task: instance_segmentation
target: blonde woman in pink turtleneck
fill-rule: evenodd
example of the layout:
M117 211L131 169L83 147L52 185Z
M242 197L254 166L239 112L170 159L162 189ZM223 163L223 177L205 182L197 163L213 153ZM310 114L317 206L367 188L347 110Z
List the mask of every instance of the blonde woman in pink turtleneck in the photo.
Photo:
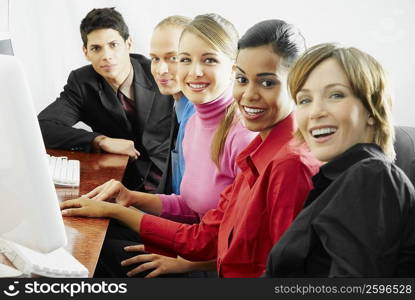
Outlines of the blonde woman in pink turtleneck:
M195 105L196 112L188 121L183 142L183 149L185 160L185 170L180 189L181 195L157 195L161 198L162 207L160 216L169 219L184 223L197 223L209 209L216 208L220 193L228 185L232 183L238 171L235 161L238 154L246 147L256 134L247 130L240 122L236 122L230 129L224 142L223 150L220 156L218 165L212 160L211 147L213 140L227 109L233 103L232 90L228 89L212 101L198 103L190 99ZM186 95L191 95L192 91L186 91Z
M195 105L196 112L188 121L183 141L183 150L185 161L185 170L180 189L180 195L157 195L131 191L125 188L120 182L112 180L96 188L84 196L96 200L106 200L115 198L116 202L125 206L133 206L148 213L183 223L198 223L207 211L216 207L222 190L232 183L238 172L236 157L253 139L257 134L246 129L241 123L236 113L236 107L233 103L232 90L232 69L237 51L238 33L232 24L215 13L197 16L183 31L179 44L177 78L183 94ZM143 245L133 245L141 242L140 237L123 238L117 230L106 236L98 267L98 275L107 277L111 276L118 277L140 275L141 272L150 270L146 277L154 277L164 273L180 273L195 270L215 270L216 261L202 262L191 262L180 258L173 258L149 254L138 255L129 260L131 266L120 266L121 261L144 250ZM127 246L125 252L122 246Z

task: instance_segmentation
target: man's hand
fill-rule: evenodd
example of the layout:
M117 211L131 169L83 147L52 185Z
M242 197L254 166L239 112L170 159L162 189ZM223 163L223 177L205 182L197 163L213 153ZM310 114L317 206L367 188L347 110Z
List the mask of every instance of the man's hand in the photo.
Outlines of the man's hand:
M101 137L98 143L98 147L102 150L109 153L120 154L128 155L131 159L136 160L140 155L139 151L135 149L133 141L124 139L119 139L107 137L103 137L102 139Z
M94 200L103 201L111 201L114 199L116 203L127 207L131 205L130 200L131 196L131 191L126 188L121 182L112 179L97 187L93 190L86 194L85 196Z

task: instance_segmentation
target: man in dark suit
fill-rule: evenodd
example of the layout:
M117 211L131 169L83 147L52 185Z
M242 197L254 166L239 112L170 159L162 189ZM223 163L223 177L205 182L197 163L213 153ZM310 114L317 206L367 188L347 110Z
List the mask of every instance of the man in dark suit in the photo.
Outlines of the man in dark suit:
M64 90L56 100L42 111L38 117L46 147L91 152L105 151L105 152L129 155L131 159L122 182L130 188L147 192L164 192L164 185L159 184L169 153L169 140L173 102L170 96L161 95L151 73L149 59L137 54L130 54L132 43L127 27L120 13L113 8L104 8L91 10L82 21L80 28L84 54L91 64L80 68L71 72ZM72 127L80 120L92 128L92 132Z

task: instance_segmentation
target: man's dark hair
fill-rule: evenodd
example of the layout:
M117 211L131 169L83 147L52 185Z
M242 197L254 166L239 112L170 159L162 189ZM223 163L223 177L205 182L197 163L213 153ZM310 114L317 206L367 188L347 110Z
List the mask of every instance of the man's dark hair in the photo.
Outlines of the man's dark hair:
M94 30L103 29L111 29L116 30L125 41L129 36L129 30L121 14L113 8L106 8L92 9L81 22L80 29L81 36L83 43L83 45L86 49L88 41L86 36Z

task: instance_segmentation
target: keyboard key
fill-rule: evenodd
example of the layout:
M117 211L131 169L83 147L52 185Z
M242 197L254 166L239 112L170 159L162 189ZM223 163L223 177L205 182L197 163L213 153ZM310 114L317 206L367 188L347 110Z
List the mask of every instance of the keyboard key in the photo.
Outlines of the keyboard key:
M80 181L80 164L79 160L70 160L66 157L56 157L47 155L47 159L49 160L49 166L52 177L55 185L62 186L75 187L79 187Z
M88 277L88 270L68 252L63 247L46 254L35 251L12 242L0 239L0 249L13 264L18 269L27 276L38 275L46 277L63 278L83 278Z

